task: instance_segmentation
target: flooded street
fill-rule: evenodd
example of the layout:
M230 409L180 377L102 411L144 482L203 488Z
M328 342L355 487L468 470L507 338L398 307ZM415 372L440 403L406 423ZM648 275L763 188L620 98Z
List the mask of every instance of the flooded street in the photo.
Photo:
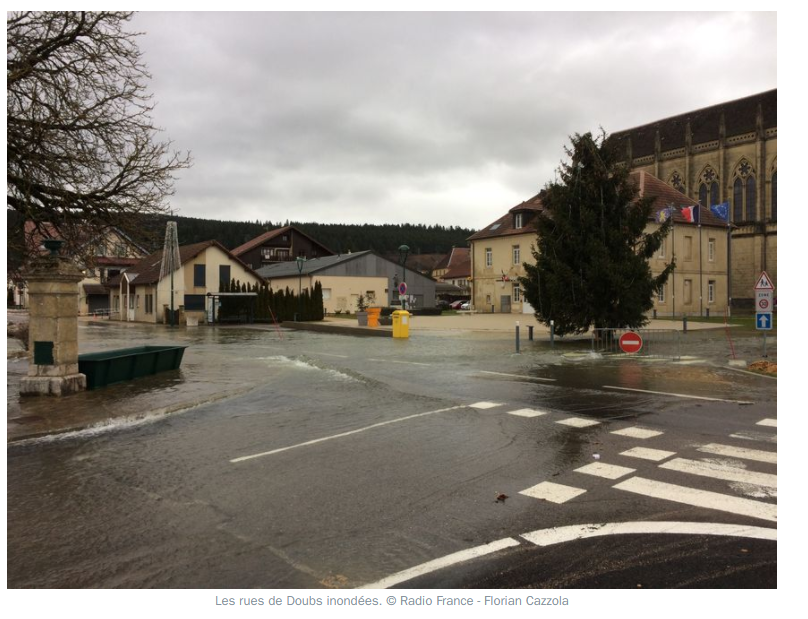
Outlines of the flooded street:
M655 518L660 507L653 501L614 502L611 489L588 488L587 501L563 507L519 494L544 479L562 480L573 468L626 448L616 430L637 425L657 431L672 451L694 448L695 442L726 441L728 431L759 433L758 419L776 416L776 381L716 366L704 357L678 361L593 356L582 342L550 348L548 342L524 342L519 355L507 334L416 332L409 341L247 328L156 329L152 327L89 323L80 325L81 353L147 344L188 343L181 370L63 398L19 400L12 386L25 371L25 362L8 360L10 431L31 435L8 446L8 587L194 588L231 587L299 588L356 587L445 554L539 528L589 520L608 509L610 518ZM55 414L72 431L40 437ZM737 522L759 521L732 513ZM696 520L707 517L695 508Z

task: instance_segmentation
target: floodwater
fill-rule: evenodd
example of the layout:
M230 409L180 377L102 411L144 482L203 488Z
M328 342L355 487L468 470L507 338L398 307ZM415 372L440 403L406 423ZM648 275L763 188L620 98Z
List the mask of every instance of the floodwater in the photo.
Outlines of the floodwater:
M714 366L702 357L681 362L603 357L591 354L585 345L522 342L522 354L515 354L511 336L487 334L416 334L408 341L250 328L157 329L142 325L80 325L81 353L152 344L189 344L181 370L56 400L18 398L13 392L26 363L8 361L10 435L31 430L32 437L8 446L8 587L192 587L351 587L435 557L437 549L450 550L512 534L513 528L535 526L536 513L515 507L503 522L504 508L489 499L500 489L526 487L538 473L555 474L589 457L603 430L570 428L548 423L524 427L520 420L468 404L490 402L605 420L652 418L663 424L662 412L679 410L677 401L650 392L673 392L733 400L774 400L776 382ZM58 425L66 434L33 437ZM682 415L681 423L698 424L711 422Z

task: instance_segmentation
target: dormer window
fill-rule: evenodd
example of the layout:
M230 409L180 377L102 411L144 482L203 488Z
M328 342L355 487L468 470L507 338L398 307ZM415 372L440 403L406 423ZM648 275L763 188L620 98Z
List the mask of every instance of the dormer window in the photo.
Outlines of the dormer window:
M518 229L523 227L523 213L515 213L514 216L514 228Z

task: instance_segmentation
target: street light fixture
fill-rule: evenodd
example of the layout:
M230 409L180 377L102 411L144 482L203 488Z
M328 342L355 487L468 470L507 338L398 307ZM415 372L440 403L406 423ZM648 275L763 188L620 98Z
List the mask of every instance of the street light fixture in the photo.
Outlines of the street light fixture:
M402 279L403 283L406 283L406 261L410 248L406 245L401 245L398 249L400 261L402 268ZM406 310L406 300L402 298L402 310Z
M301 313L302 289L302 273L304 265L305 259L304 257L298 256L296 259L296 263L299 274L299 282L298 305L298 312L295 317L295 322L298 322L298 317Z

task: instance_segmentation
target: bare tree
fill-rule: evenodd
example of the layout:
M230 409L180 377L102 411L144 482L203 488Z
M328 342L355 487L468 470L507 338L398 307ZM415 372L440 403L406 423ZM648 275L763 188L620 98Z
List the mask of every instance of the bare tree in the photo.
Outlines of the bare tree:
M153 105L145 86L150 78L135 40L138 34L123 30L132 13L110 12L16 12L7 14L7 207L19 215L10 219L32 222L42 230L48 222L65 238L114 226L139 239L138 215L167 212L167 197L173 193L174 173L190 165L190 156L173 151L171 141L159 141L151 116Z

